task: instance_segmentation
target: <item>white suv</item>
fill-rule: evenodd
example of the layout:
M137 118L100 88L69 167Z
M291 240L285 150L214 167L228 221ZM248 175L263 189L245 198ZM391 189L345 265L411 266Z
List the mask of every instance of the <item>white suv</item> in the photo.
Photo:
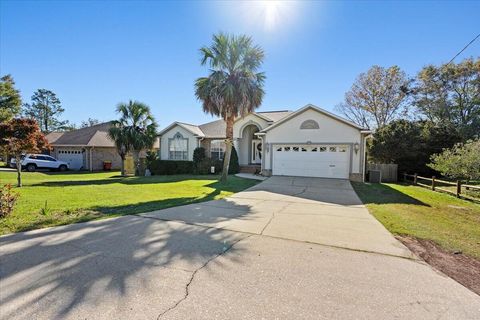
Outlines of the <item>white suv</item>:
M54 170L65 171L69 169L68 165L69 164L63 161L60 161L50 156L41 154L28 154L21 157L21 161L22 169L26 168L25 169L30 172L33 172L40 168ZM13 158L10 163L11 168L16 168L16 160Z

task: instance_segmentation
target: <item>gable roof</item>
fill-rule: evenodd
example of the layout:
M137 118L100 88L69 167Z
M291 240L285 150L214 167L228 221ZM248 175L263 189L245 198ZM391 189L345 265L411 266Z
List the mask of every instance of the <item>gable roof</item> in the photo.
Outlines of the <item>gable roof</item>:
M324 109L318 107L312 104L308 104L300 109L296 111L291 113L280 120L276 122L264 129L259 132L264 133L274 128L304 112L311 109L318 112L323 114L336 120L344 123L357 129L362 131L369 132L368 129L362 127L350 121L336 115Z
M282 110L280 111L276 111L258 112L255 114L260 115L261 115L266 118L269 119L269 122L275 122L280 120L292 113L293 113L293 111L287 110Z
M73 146L104 147L115 147L114 141L108 136L108 131L111 126L111 122L105 122L96 125L65 132L53 132L46 135L46 137L49 143L54 146ZM159 144L158 139L154 144L153 148L158 148Z
M220 120L213 121L199 126L199 129L204 133L205 137L212 138L225 138L226 126L226 122L222 119L218 119Z
M174 122L159 132L158 135L161 136L166 132L170 130L176 126L179 126L193 134L194 136L203 137L205 136L198 126L191 124L179 122Z
M113 141L108 138L107 132L111 125L110 122L106 122L95 125L70 131L64 132L53 132L47 135L46 137L50 144L60 146L60 145L69 146L101 146L114 147ZM106 133L101 136L97 135L97 132L101 132ZM96 137L93 141L92 139L95 135Z

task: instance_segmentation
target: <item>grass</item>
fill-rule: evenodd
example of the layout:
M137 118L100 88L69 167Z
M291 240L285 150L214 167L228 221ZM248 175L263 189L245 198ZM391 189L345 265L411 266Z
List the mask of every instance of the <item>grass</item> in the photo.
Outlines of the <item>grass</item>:
M447 250L452 251L461 251L465 254L480 259L480 205L456 198L450 195L433 191L417 186L398 184L384 184L352 183L354 188L371 213L393 234L413 236L417 238L431 240Z
M20 193L20 197L12 214L6 218L0 219L0 234L23 231L45 227L67 224L101 218L145 212L186 204L223 198L254 185L257 181L230 176L226 184L219 183L216 176L195 176L187 175L181 176L119 177L119 172L97 173L26 173L22 173L24 187L13 189ZM16 172L0 172L0 184L10 183L14 185L16 181Z

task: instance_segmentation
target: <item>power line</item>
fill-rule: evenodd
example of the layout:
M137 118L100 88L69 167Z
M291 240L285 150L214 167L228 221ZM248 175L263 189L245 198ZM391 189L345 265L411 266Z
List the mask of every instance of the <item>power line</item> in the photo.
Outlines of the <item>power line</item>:
M480 37L480 34L479 34L473 39L460 51L447 63L447 65L449 64L457 57L466 49L476 40Z

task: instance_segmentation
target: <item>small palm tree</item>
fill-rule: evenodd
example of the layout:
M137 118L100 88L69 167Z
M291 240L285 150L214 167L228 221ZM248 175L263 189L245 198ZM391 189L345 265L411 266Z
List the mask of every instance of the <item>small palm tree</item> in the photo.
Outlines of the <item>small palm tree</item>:
M119 103L116 110L120 115L120 119L112 123L114 124L109 132L110 135L115 142L120 155L124 154L122 161L122 166L126 154L131 150L133 156L135 168L135 175L140 175L140 168L139 157L140 151L152 148L157 136L157 125L149 107L141 102L129 100L129 103Z
M131 146L127 136L127 130L123 127L121 122L117 120L111 122L112 125L109 130L108 133L109 136L114 142L118 153L121 158L121 175L125 177L125 162L126 156L131 150Z
M263 88L265 77L264 72L257 72L264 60L264 51L258 46L254 45L250 37L243 35L237 36L221 33L213 36L213 44L209 47L204 47L200 49L202 56L201 65L209 64L210 74L206 77L198 78L195 83L195 95L202 103L204 112L224 118L226 125L226 149L221 180L226 183L228 172L231 152L233 141L233 126L235 118L252 112L261 105L264 94Z

